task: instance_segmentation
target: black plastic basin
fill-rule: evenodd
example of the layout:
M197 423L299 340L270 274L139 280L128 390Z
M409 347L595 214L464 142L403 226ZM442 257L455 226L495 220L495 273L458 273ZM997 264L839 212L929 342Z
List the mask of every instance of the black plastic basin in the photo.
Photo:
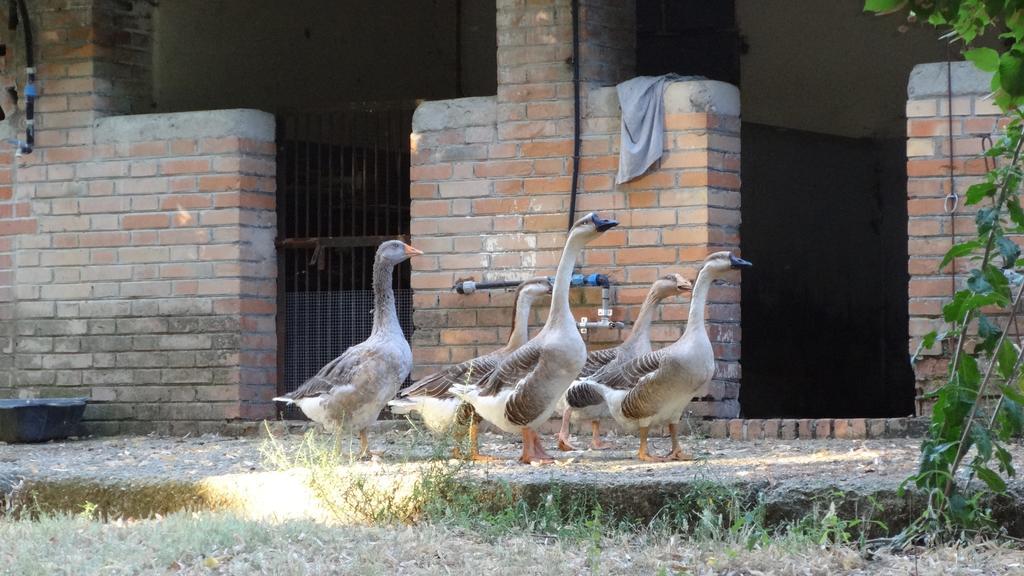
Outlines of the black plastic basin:
M43 442L54 439L65 438L76 433L86 405L86 398L41 398L39 399L12 399L0 400L0 441L11 443Z

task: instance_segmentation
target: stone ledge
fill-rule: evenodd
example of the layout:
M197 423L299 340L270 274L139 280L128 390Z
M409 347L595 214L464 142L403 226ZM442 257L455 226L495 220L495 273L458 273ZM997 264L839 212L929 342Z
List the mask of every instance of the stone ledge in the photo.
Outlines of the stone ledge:
M689 80L670 83L664 93L666 114L696 113L705 113L729 116L740 116L740 93L737 87L724 82L711 80ZM603 87L591 91L587 96L585 117L620 117L619 104L615 87Z
M908 83L908 99L917 99L941 96L945 97L949 89L947 78L947 62L942 62L921 64L915 66L911 72ZM990 86L992 74L977 69L972 62L953 62L951 67L952 73L952 87L953 95L986 94L991 92Z
M496 126L496 96L487 96L424 102L417 107L413 115L412 126L413 132L426 132L477 126Z
M94 125L95 144L103 144L159 140L234 137L271 142L275 140L275 120L273 114L253 109L220 110L107 117L97 120Z

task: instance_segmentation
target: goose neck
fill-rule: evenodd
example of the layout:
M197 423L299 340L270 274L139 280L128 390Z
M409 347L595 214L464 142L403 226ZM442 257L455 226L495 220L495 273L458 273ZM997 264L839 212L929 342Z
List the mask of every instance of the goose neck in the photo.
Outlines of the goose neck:
M516 301L513 312L513 327L505 348L512 349L520 347L528 341L528 331L529 317L533 300L532 296L523 295Z
M697 329L704 330L705 310L708 293L714 279L706 270L702 269L698 276L693 289L689 308L688 321L685 332L688 333Z
M579 254L586 242L574 229L569 235L556 271L552 292L551 305L548 319L545 326L549 326L566 322L571 325L576 326L569 304L569 293L572 274Z
M392 281L394 265L385 262L375 262L373 272L373 293L374 301L372 334L386 331L402 333L398 319Z
M658 303L662 298L658 297L652 289L647 296L641 306L633 325L631 332L627 339L623 342L623 346L630 346L638 342L648 338L649 329L652 322L655 308Z

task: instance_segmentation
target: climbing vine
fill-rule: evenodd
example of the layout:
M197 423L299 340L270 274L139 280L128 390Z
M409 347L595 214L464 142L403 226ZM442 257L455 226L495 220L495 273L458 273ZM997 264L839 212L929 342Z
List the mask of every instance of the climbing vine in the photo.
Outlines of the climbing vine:
M976 206L977 237L952 245L938 268L943 269L956 259L968 259L972 264L962 289L942 308L945 330L925 336L922 346L929 349L942 341L947 342L952 353L945 384L930 394L934 404L928 435L922 444L919 471L905 481L928 494L928 507L899 537L905 543L925 537L943 538L996 529L986 507L986 496L1006 491L1006 480L1016 474L1007 444L1024 429L1022 374L1024 358L1017 318L1024 285L1022 251L1009 235L1024 234L1024 211L1020 203L1024 114L1024 0L866 0L864 10L881 14L901 13L911 22L924 21L949 32L944 37L962 48L964 57L981 70L992 73L992 98L1008 118L1004 131L985 154L993 160L994 169L966 191L965 206ZM978 38L998 35L1002 49L974 46ZM976 477L978 489L969 489Z

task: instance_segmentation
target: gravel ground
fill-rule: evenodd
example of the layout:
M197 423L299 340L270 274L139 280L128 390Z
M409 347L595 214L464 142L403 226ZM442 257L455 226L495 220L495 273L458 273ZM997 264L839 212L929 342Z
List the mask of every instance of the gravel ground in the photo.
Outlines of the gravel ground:
M505 459L471 467L478 473L520 482L565 481L593 483L690 481L696 479L745 482L832 484L836 486L872 484L895 485L917 466L919 439L880 440L810 440L746 442L706 439L684 439L684 445L698 458L692 462L646 463L635 460L636 441L635 437L610 434L606 438L614 447L604 451L580 451L564 453L548 447L558 460L554 465L524 466L515 461L521 446L516 438L484 433L482 452ZM93 438L29 445L0 445L0 475L52 480L92 478L108 480L189 480L221 475L265 470L260 448L266 443L266 439L211 436L178 438L145 436ZM386 462L414 462L444 451L428 439L410 430L391 430L371 435L371 447ZM668 451L668 439L658 438L651 440L655 454ZM302 440L299 434L278 437L285 447L295 446ZM1019 445L1015 450L1017 461L1024 461L1024 452Z

